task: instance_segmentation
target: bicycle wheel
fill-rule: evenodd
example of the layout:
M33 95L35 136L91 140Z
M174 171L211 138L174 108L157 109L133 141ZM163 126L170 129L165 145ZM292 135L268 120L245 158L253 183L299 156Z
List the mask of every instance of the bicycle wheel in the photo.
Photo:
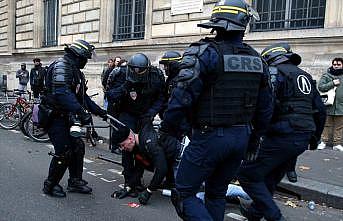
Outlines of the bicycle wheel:
M27 127L26 129L29 119L30 121L30 116L32 113L32 111L28 111L28 112L24 114L20 121L19 127L21 131L25 136L29 137L29 135L27 131Z
M21 117L21 113L19 108L16 106L10 103L4 103L0 108L0 126L1 128L9 130L9 129L13 129L19 125Z
M31 139L37 142L47 142L49 141L48 132L42 128L39 128L35 122L33 122L32 117L32 113L33 112L29 113L28 119L25 126L26 131Z

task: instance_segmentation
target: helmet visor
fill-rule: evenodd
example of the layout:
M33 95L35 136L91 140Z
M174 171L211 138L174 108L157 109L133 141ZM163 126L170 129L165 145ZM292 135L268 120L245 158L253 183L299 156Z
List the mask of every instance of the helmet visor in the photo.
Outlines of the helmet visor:
M137 75L143 74L147 71L147 67L137 67L129 66L130 71L135 74L139 74Z

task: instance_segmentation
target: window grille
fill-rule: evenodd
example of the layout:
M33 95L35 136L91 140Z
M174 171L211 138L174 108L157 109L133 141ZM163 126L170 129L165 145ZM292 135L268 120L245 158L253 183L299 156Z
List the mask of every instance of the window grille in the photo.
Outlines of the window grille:
M44 34L43 47L57 46L58 28L58 0L44 0Z
M274 30L295 29L324 28L325 10L326 0L253 0L253 6L259 14L261 19L260 21L254 21L251 26L251 31L270 31Z
M117 0L115 7L115 27L113 37L114 40L124 40L143 39L145 31L145 12L146 4L145 0Z

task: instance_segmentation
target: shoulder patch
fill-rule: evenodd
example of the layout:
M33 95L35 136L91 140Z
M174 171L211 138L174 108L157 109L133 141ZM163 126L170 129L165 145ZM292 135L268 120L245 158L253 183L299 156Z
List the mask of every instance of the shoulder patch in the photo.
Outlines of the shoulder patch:
M242 55L223 55L224 67L224 71L227 72L252 72L263 73L263 65L261 57Z

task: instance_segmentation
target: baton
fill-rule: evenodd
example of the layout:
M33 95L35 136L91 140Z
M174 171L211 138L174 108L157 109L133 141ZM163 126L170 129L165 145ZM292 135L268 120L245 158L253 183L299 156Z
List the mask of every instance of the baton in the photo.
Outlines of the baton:
M98 159L99 159L109 162L122 166L123 165L119 162L103 156L102 155L98 155Z

